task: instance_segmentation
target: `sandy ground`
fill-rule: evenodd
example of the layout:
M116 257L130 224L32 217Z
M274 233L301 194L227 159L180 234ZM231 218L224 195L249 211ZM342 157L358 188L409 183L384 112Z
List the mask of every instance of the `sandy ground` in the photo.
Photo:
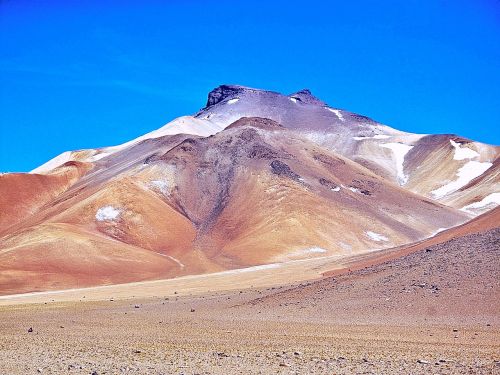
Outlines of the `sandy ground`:
M500 374L500 348L499 247L500 229L495 229L484 234L475 234L432 246L401 258L331 278L294 285L242 289L194 294L178 294L116 299L109 295L107 300L91 301L87 299L23 304L4 304L0 309L0 374L28 374L32 373L109 374L133 373L144 374L364 374ZM206 278L207 288L211 278Z

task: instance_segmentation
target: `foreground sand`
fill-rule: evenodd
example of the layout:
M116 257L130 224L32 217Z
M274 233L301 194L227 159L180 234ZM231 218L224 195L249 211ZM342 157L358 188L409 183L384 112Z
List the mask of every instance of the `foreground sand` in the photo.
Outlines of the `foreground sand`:
M200 293L196 295L180 295L125 299L109 297L104 301L71 300L64 302L54 302L4 305L0 307L0 373L11 374L47 373L102 374L130 373L153 374L231 374L235 373L332 374L370 373L415 374L500 374L499 267L500 230L496 229L483 234L475 234L432 246L401 258L346 274L313 282L277 287Z
M499 327L482 324L405 324L389 321L366 324L331 322L305 315L295 314L294 319L274 312L245 307L239 308L230 307L258 295L254 292L180 299L176 301L150 300L131 303L73 303L69 305L3 310L1 314L1 372L5 374L56 373L93 374L139 373L144 374L170 374L297 373L301 374L402 373L411 374L448 373L497 373ZM33 326L32 334L26 331Z

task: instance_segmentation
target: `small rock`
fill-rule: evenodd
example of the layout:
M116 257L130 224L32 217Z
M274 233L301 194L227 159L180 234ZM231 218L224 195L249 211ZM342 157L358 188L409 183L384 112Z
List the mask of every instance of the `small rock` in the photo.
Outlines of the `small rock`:
M453 329L453 332L458 332L458 329Z
M290 365L286 363L283 362L278 365L281 367L290 367Z
M98 372L96 371L94 371L90 374L93 375L98 375Z
M38 368L37 371L38 373L42 373L43 369L42 371L42 368Z
M33 328L31 326L28 330L28 333L32 333L33 332Z
M137 309L141 307L139 305L135 305L135 306L133 307Z
M194 308L191 308L190 312L193 312L191 313L195 312L195 309Z
M302 353L299 351L295 351L293 354L296 356L300 356Z
M134 350L133 353L138 354L142 353L141 350Z
M417 360L417 363L424 364L429 364L429 362L425 360L421 359Z

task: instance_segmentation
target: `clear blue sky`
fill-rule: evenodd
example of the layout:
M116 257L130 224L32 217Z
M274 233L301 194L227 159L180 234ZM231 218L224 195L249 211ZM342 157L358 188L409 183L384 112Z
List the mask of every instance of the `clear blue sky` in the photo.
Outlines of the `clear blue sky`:
M122 1L70 1L0 0L0 171L28 171L64 151L118 144L161 126L177 116L193 113L204 105L208 91L221 83L233 83L290 93L302 88L310 88L314 94L333 106L364 114L401 130L430 133L454 133L492 144L500 144L500 4L497 0L314 1L224 1Z

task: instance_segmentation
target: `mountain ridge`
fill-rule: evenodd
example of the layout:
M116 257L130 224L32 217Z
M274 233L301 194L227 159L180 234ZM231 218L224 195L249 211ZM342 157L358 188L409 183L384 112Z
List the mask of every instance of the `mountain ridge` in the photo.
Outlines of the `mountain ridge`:
M118 146L69 152L49 162L37 173L0 176L0 209L8 215L0 224L0 267L5 277L0 279L0 289L31 288L57 289L62 285L73 287L200 274L322 257L345 257L422 240L444 229L458 225L496 206L499 188L499 149L455 136L410 134L396 130L361 115L330 108L305 89L286 96L275 92L232 86L213 90L206 101L212 104L193 116L183 116L158 129ZM135 251L145 263L131 276L124 265L133 262ZM67 251L78 251L82 256L69 263L60 261ZM74 271L85 276L80 279L70 276ZM99 264L96 273L86 265ZM40 184L31 184L30 179L40 180ZM23 195L15 192L23 185Z

